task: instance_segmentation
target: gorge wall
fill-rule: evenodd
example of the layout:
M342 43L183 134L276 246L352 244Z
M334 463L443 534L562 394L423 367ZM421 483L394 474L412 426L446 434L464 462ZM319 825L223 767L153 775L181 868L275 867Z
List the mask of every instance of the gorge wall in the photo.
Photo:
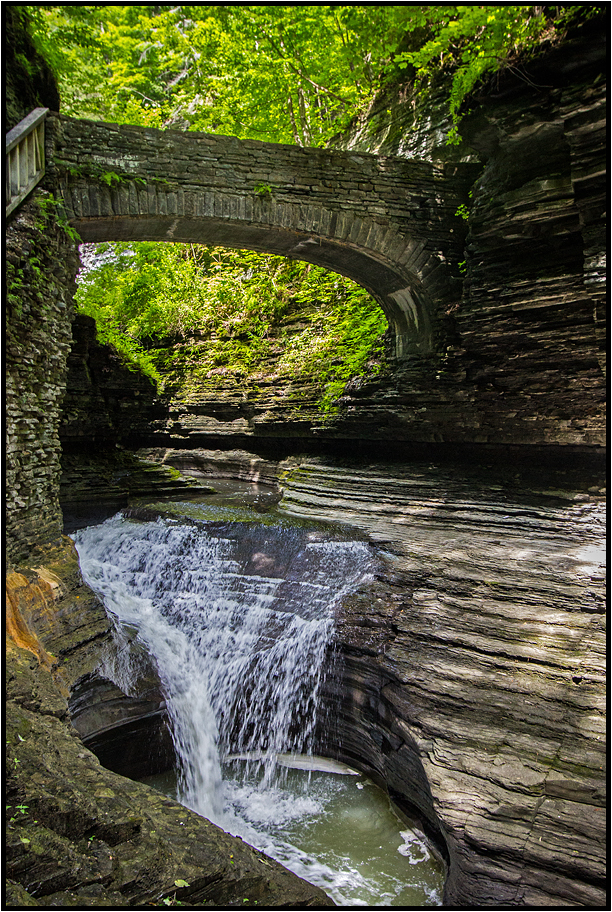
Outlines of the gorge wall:
M375 585L345 600L338 618L336 635L342 673L328 683L334 723L326 735L332 755L365 769L387 787L399 806L419 814L445 849L449 871L443 901L450 906L598 906L605 902L605 647L604 492L580 470L572 474L515 463L508 467L447 464L429 461L407 463L308 458L289 460L279 468L284 513L357 525L393 555Z
M176 877L192 882L191 903L254 897L271 905L324 903L324 898L278 868L263 873L258 857L240 848L236 870L227 864L228 846L219 836L223 859L211 866L189 843L189 833L210 847L210 831L190 813L103 769L74 733L82 695L123 700L100 678L101 649L113 649L109 621L79 575L74 553L62 534L59 497L61 440L68 486L90 453L147 447L149 458L214 476L215 457L196 448L247 446L251 456L234 455L229 475L261 471L272 482L278 470L253 456L255 450L298 451L367 440L375 447L471 444L489 457L489 446L519 447L527 463L537 446L573 456L604 448L604 110L606 65L603 36L589 33L531 63L523 79L510 74L488 88L464 123L464 144L455 151L444 146L445 117L432 99L425 117L406 89L381 105L347 143L368 151L452 161L454 155L479 168L467 223L456 215L457 231L467 229L462 296L441 318L444 331L433 354L392 362L387 376L350 383L333 422L320 418L314 386L292 387L274 377L239 390L230 376L214 390L160 397L147 380L123 367L114 352L96 344L91 323L78 317L72 337L72 294L78 261L75 244L54 215L52 174L7 225L7 531L9 578L8 726L10 803L30 804L32 813L11 826L8 849L11 901L16 905L53 901L131 905L170 897ZM467 905L600 905L604 895L603 651L605 646L602 567L578 551L597 539L590 524L606 493L601 484L537 493L536 503L496 494L495 479L477 503L455 482L411 483L404 513L375 514L387 493L388 480L365 468L356 480L345 468L330 475L298 463L286 481L286 509L351 522L401 550L403 565L373 592L346 605L338 632L347 667L342 714L342 757L369 769L427 819L449 855L448 903ZM159 692L139 695L150 713L160 710Z

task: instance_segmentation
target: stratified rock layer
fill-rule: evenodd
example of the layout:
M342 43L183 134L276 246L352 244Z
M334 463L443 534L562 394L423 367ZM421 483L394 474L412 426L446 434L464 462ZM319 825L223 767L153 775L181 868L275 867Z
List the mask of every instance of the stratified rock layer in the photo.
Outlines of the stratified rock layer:
M6 442L6 493L5 532L8 561L25 559L33 545L61 535L62 520L58 496L61 448L58 433L62 400L66 385L66 362L71 342L72 296L78 256L75 246L54 218L55 209L49 195L37 188L12 217L6 232L6 330L4 339Z
M392 553L377 586L346 601L337 627L338 647L344 663L329 697L342 703L329 716L337 722L327 738L341 760L365 768L384 782L397 800L415 806L447 848L450 867L444 901L451 905L599 905L605 902L605 581L604 493L594 477L546 469L537 473L509 467L504 470L427 464L403 466L289 460L284 466L282 508L292 514L355 524Z

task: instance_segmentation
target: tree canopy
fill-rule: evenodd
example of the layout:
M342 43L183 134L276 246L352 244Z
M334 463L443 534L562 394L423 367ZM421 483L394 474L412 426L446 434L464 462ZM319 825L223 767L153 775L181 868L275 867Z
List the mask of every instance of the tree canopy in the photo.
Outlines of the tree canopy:
M146 4L124 5L43 4L27 6L35 42L59 77L63 111L76 117L213 132L245 138L320 146L345 129L353 117L364 111L383 84L408 77L424 87L437 72L449 73L449 105L456 122L465 97L486 74L513 64L520 53L557 39L570 21L596 13L597 6L353 4L236 5L228 4L190 5Z

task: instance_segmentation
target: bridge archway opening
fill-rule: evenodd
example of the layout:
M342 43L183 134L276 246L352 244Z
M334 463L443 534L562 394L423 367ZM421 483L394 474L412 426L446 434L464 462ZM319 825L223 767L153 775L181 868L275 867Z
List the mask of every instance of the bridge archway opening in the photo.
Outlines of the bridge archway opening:
M406 277L383 257L356 243L334 241L311 232L241 223L222 218L192 219L168 216L149 218L124 218L123 217L71 219L73 226L85 243L152 241L210 245L282 256L320 266L352 280L365 289L382 309L394 337L393 355L398 358L427 355L433 350L433 329L430 314L432 309L418 276Z
M128 241L118 244L87 243L81 248L83 265L78 281L77 303L81 312L95 318L101 339L109 341L158 380L174 384L179 368L184 363L189 386L233 375L247 382L275 375L281 383L317 382L322 387L320 406L325 408L340 395L348 380L367 374L376 374L389 353L389 323L377 300L351 280L347 282L334 269L309 270L307 260L220 246L159 242Z

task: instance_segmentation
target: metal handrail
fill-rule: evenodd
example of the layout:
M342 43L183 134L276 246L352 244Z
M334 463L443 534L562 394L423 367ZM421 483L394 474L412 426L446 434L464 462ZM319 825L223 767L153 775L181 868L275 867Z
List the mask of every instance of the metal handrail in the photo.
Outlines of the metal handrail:
M45 121L49 108L36 108L16 126L6 134L6 189L5 194L6 208L5 212L6 216L13 212L41 180L45 173Z

